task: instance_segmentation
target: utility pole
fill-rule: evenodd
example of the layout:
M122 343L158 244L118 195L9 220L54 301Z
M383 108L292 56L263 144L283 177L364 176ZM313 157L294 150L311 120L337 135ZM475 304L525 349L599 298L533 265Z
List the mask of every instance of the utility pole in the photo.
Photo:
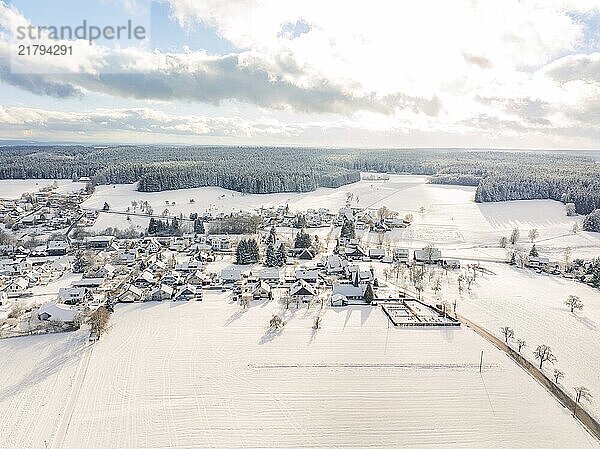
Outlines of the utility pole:
M483 350L482 349L480 357L479 371L481 374L482 370L483 354Z

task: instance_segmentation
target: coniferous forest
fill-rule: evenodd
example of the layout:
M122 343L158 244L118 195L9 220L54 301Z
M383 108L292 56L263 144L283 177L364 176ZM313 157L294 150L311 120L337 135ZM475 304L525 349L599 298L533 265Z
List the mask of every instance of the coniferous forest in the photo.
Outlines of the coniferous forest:
M370 150L304 148L240 147L206 146L195 147L155 146L122 146L100 147L74 146L14 146L0 148L0 179L48 178L52 179L90 177L95 185L139 182L138 190L149 192L193 187L216 186L247 193L306 192L321 187L336 187L358 181L361 171L429 175L431 183L477 186L475 201L487 202L522 199L551 199L574 204L578 213L586 214L600 207L600 165L590 157L564 152L533 152L511 151L399 149Z

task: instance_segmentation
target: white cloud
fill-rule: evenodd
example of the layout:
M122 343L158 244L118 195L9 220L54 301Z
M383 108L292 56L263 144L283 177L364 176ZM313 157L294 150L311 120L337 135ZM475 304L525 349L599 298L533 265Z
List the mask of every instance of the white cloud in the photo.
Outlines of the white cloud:
M9 44L0 42L0 80L32 92L58 98L97 95L181 104L192 102L220 105L222 116L219 120L193 116L190 121L154 116L143 109L128 109L123 120L137 133L161 133L180 135L292 138L299 143L323 136L341 136L345 128L354 140L362 134L375 143L375 136L388 136L390 144L400 145L408 135L455 137L454 141L471 141L474 134L498 143L504 136L528 142L569 142L565 136L589 146L598 143L600 87L599 54L576 54L585 36L584 22L574 19L576 13L598 12L598 6L586 1L548 0L479 0L396 2L374 0L369 2L257 0L217 1L171 0L173 18L189 28L201 22L212 27L241 51L214 57L202 51L182 53L147 52L142 48L109 49L85 43L75 57L63 62L53 60L51 70L37 59L26 63L17 74L9 65ZM233 112L236 103L255 106L258 115L274 121L268 124L237 117ZM112 115L99 122L97 112L82 114L93 123L127 132ZM26 19L0 2L0 22L23 23ZM69 118L51 114L50 126L60 128L59 119L70 125Z

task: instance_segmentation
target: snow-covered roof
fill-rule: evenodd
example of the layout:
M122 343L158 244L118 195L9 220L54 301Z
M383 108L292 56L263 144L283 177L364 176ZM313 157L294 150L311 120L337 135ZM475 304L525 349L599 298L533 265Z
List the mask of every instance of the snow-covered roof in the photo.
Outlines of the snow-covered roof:
M41 306L38 312L38 316L45 314L49 314L49 320L53 321L70 322L74 321L77 314L77 312L67 305L63 304L58 304L53 302L49 302Z
M338 283L333 285L333 294L339 294L348 297L360 297L364 296L364 293L366 289L366 284L361 284L357 287L351 284L342 284Z
M290 296L302 295L306 296L307 295L315 295L316 293L314 289L307 282L303 280L299 280L299 281L290 287Z

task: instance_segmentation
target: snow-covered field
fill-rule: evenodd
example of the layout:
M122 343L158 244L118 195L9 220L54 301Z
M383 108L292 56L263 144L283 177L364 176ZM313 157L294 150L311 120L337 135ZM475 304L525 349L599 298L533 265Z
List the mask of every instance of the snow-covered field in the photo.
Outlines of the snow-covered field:
M500 327L509 326L514 329L517 338L525 339L528 345L523 351L530 360L534 361L532 352L538 344L546 344L551 347L558 360L554 365L548 364L546 372L550 375L555 367L565 373L565 377L562 381L568 393L573 394L573 386L586 385L595 394L595 399L589 404L584 404L596 417L600 417L600 333L600 291L579 283L555 276L537 274L529 270L520 269L501 264L487 264L486 267L494 271L496 275L479 275L475 286L471 294L464 293L458 301L458 312L500 337ZM564 302L569 295L578 295L584 303L584 310L571 314ZM452 282L452 287L446 285L445 296L450 300L458 296L456 283Z
M61 193L69 193L78 191L85 187L85 183L75 182L65 179L58 180L40 179L16 179L14 180L0 180L0 198L5 199L17 199L21 197L23 193L28 193L35 192L42 188L52 186L55 182L59 186L54 192Z
M320 330L311 329L314 311L290 309L285 316L287 324L277 336L267 332L268 319L282 307L275 302L256 304L244 312L223 293L207 293L203 302L177 303L152 303L118 306L109 333L91 348L83 349L84 333L31 337L0 341L0 384L0 415L4 429L0 446L26 448L53 447L73 448L338 447L491 447L582 448L599 446L552 397L513 362L468 329L390 329L379 307L327 309ZM478 372L479 354L484 351L484 373Z
M426 176L395 175L388 181L362 181L335 189L321 188L309 193L245 194L215 187L208 187L151 193L137 192L134 184L124 185L97 186L95 194L82 205L87 208L101 209L106 201L114 211L125 211L132 201L148 201L157 215L166 208L174 215L210 210L214 212L228 212L289 204L292 210L326 207L335 212L345 204L347 192L353 194L353 204L374 210L385 206L402 214L411 213L414 217L414 224L406 230L397 229L385 236L385 244L402 245L415 248L431 243L450 251L453 255L478 259L503 259L506 253L497 247L500 236L508 236L514 227L520 228L522 241L526 241L528 231L535 227L539 232L537 245L541 253L560 260L564 246L573 247L573 257L592 257L600 254L600 234L581 232L574 234L570 233L574 223L581 223L583 217L567 217L562 203L550 200L516 201L478 204L473 202L475 188L471 187L426 184ZM108 227L128 228L133 225L138 230L146 226L149 218L132 216L129 222L124 215L101 214L93 229L99 232ZM376 235L367 235L364 242L378 243ZM424 214L419 212L421 206L425 208Z

